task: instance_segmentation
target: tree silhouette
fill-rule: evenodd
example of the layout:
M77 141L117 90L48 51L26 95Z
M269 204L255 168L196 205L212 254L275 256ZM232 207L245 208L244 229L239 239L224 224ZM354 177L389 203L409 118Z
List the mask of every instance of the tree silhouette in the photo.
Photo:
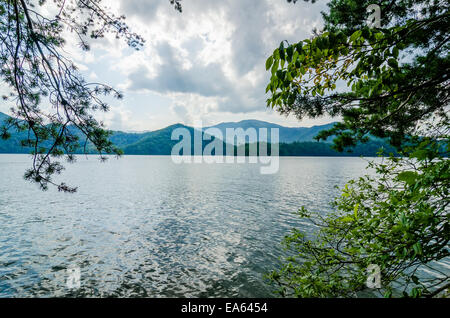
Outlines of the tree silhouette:
M95 146L102 160L106 160L105 153L122 154L107 138L110 134L94 116L95 111L108 111L109 107L100 97L110 94L117 98L122 98L122 94L106 84L86 82L70 59L64 55L62 49L64 45L63 31L67 29L76 34L81 50L89 50L88 39L99 39L110 33L125 40L129 46L138 50L144 45L144 39L130 30L123 15L117 16L108 11L103 5L101 0L35 0L0 0L0 75L11 93L2 97L4 101L11 104L11 111L14 118L9 119L1 128L1 137L5 139L10 136L10 129L29 132L27 139L22 141L22 146L34 148L32 166L25 174L25 179L36 182L45 190L52 183L61 191L73 192L77 189L62 183L57 184L52 181L52 175L61 173L64 168L57 158L65 157L69 162L75 161L74 152L89 141ZM169 0L175 9L181 12L180 0ZM41 10L43 6L50 7L56 10L53 15L42 13L52 10Z
M450 286L448 270L442 269L437 262L450 256L449 197L450 180L449 105L450 37L448 33L450 18L448 1L426 0L379 1L381 12L381 29L367 26L367 7L374 2L367 0L357 1L333 0L328 3L329 13L323 13L325 27L310 38L293 44L283 41L265 63L272 75L266 91L270 93L268 105L283 114L294 114L300 119L306 117L316 118L325 115L340 116L342 120L329 130L319 133L318 140L335 135L334 148L340 151L353 147L359 142L366 142L373 136L388 139L402 157L385 158L383 162L370 164L377 174L350 181L333 203L334 211L326 215L301 208L298 215L308 220L318 230L312 238L296 229L286 238L285 243L294 253L279 270L272 273L269 277L279 285L281 294L302 297L330 297L355 296L366 287L367 269L374 265L380 267L382 288L376 290L385 296L428 297L440 295ZM418 275L422 271L434 272L436 275Z

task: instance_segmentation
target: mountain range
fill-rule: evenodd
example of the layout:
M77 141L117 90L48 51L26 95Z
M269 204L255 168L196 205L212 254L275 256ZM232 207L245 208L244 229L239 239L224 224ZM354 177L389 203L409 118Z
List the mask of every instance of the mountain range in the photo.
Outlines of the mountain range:
M225 140L223 151L225 155L226 143L232 144L234 138L226 135L226 128L241 128L246 131L249 128L255 128L258 133L260 128L267 128L270 142L270 128L279 128L280 155L285 156L361 156L375 156L379 148L383 147L390 151L394 151L385 142L378 140L372 140L366 144L359 145L354 148L352 153L339 153L332 149L330 142L318 142L313 139L320 131L331 128L335 123L309 127L286 127L275 124L257 120L246 120L238 122L227 122L204 128L202 135L213 135L205 139L210 139L207 141L203 141L203 147L216 137ZM173 147L180 140L171 140L172 132L178 128L185 128L193 138L195 128L180 124L176 124L158 130L147 132L132 132L114 131L110 138L113 143L124 151L124 154L135 155L170 155ZM21 146L20 141L26 138L28 132L14 132L10 131L11 137L6 140L0 140L0 153L29 153L30 149ZM257 142L254 136L246 140L247 145L242 144L237 146L248 148L248 144ZM87 144L87 153L96 153L92 144ZM10 116L0 112L0 128L2 122ZM221 132L218 136L210 131ZM191 149L194 149L193 144L194 140L191 140ZM216 128L216 130L212 130L208 128Z
M270 140L270 129L275 128L279 129L279 143L305 142L314 141L314 138L320 131L332 128L335 123L331 123L323 125L308 127L285 127L280 125L258 120L244 120L239 122L227 122L218 124L214 126L208 127L205 129L212 128L218 128L223 136L226 136L225 141L229 143L233 143L233 139L226 135L226 129L230 128L234 129L241 128L246 131L249 128L255 128L258 133L260 128L267 128ZM250 137L248 143L254 143L258 139Z

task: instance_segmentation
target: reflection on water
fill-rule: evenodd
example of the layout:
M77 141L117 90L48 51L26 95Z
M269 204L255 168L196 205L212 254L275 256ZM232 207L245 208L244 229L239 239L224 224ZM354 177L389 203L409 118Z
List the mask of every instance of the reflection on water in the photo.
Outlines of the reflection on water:
M263 275L278 265L282 253L279 242L292 227L303 227L298 218L291 213L303 205L313 210L328 211L331 198L339 192L334 186L342 186L346 180L365 174L366 161L360 158L280 158L280 172L273 175L261 175L257 164L173 164L170 157L130 156L101 163L94 157L80 157L76 164L68 166L63 178L79 188L76 194L58 193L54 188L43 194L35 185L24 182L22 176L30 161L27 155L0 155L0 297L19 296L114 296L176 297L180 296L207 297L273 297L271 289L263 280ZM81 289L69 290L66 285L67 268L80 267Z

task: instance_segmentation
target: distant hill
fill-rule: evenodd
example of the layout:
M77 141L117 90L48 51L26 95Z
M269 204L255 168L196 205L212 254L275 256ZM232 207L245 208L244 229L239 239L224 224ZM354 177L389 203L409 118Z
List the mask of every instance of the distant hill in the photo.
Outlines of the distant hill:
M0 113L0 122L2 122L8 118L11 117L1 112Z
M31 149L22 147L21 144L21 140L25 138L27 136L26 132L22 132L18 133L17 132L9 131L10 134L11 132L11 136L8 140L4 140L0 138L0 153L29 153ZM10 116L7 115L1 112L0 113L0 127L2 127L2 125Z
M313 141L313 137L317 135L321 130L328 129L332 127L334 123L318 126L293 128L256 120L246 120L241 122L231 123L222 123L211 127L218 128L226 137L226 128L241 128L245 130L249 128L254 128L258 131L259 128L279 128L280 156L287 156L375 156L378 150L383 147L389 152L394 152L393 148L387 145L383 140L375 139L365 144L359 145L353 149L353 153L339 153L330 148L330 143ZM170 155L173 147L179 140L171 140L171 136L174 129L180 128L184 128L188 130L192 138L191 143L191 154L194 150L193 142L194 128L180 124L176 124L155 131L138 133L135 132L131 133L119 131L114 131L110 139L114 144L123 150L125 154L134 155ZM0 140L0 153L30 153L31 149L22 147L20 142L27 137L27 132L16 132L10 131L12 137L7 140ZM87 143L87 153L96 153L95 149L92 144ZM0 112L0 125L9 116ZM245 147L248 148L248 144L256 142L258 140L247 140ZM202 141L202 149L211 142L209 141ZM226 154L226 144L223 144L223 154ZM72 127L78 135L82 137L82 133L77 133L76 128ZM209 136L210 141L215 137ZM232 140L226 140L231 144ZM80 148L79 153L84 151Z
M164 155L172 154L171 153L173 146L179 142L179 140L171 140L172 133L175 129L180 128L184 128L188 130L191 136L191 152L193 152L194 147L193 143L194 133L194 128L190 127L180 124L175 124L159 130L147 133L141 138L135 142L124 146L122 148L125 154L130 154L137 155L141 154ZM114 142L113 138L110 139Z
M313 139L320 131L325 130L332 128L335 123L331 123L323 125L308 127L286 127L279 125L263 121L255 120L244 120L239 122L227 122L205 128L218 128L221 132L223 136L226 136L226 128L241 128L245 130L249 128L255 128L258 132L260 128L267 128L270 135L270 128L279 128L279 142L282 143L303 142L316 141ZM228 137L224 137L225 141L231 143L234 141ZM257 141L256 139L251 139L246 142L253 143Z

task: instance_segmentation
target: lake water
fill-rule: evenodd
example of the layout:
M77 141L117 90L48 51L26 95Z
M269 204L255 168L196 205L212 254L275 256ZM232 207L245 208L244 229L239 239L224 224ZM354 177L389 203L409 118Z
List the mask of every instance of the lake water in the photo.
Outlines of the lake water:
M59 193L54 188L42 193L35 184L27 183L21 176L31 163L28 155L0 155L0 297L22 296L27 297L75 296L166 297L272 297L272 291L262 276L279 265L279 259L284 253L280 248L281 239L294 227L308 228L294 213L302 204L312 210L326 211L330 209L329 203L339 191L333 187L341 186L350 179L366 174L367 161L361 158L315 157L280 158L280 172L270 175L261 175L259 164L174 164L169 156L127 156L102 163L94 156L80 156L76 164L67 166L62 179L80 188L76 194ZM81 287L72 291L66 287L67 268L80 267Z

